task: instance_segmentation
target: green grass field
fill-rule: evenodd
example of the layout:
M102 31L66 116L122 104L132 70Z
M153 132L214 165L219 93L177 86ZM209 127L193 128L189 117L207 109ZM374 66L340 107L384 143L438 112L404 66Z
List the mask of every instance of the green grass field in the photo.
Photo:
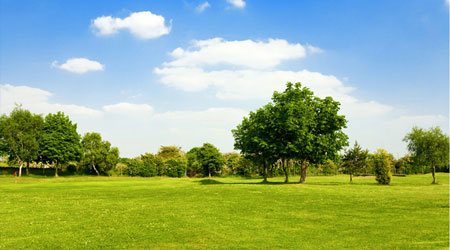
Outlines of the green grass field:
M224 178L202 179L103 177L68 177L52 178L24 177L18 180L11 177L0 177L0 187L1 197L0 248L6 249L35 248L41 249L74 248L202 249L208 248L223 249L261 248L266 249L334 249L338 248L369 249L447 249L449 242L449 187L448 174L438 174L438 185L430 185L432 180L430 174L404 177L394 177L391 186L377 186L373 177L356 177L353 184L348 184L348 176L318 177L308 177L306 184L281 184L282 178L271 179L272 184L259 184L260 179Z

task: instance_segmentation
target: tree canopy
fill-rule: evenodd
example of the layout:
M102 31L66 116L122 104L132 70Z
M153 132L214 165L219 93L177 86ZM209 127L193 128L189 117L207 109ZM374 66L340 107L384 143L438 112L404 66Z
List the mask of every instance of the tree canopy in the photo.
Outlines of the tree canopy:
M40 152L41 160L55 165L55 176L58 176L58 169L62 164L66 164L70 161L75 161L79 160L82 154L82 149L80 141L80 136L77 132L77 125L73 123L64 113L60 112L54 114L49 114L45 117L42 138L40 142Z
M211 177L213 175L217 175L219 174L224 163L223 157L219 150L213 145L209 143L205 143L200 147L195 147L190 150L187 154L188 166L188 171L196 172L200 172L203 176L207 176Z
M11 160L16 160L19 164L19 176L21 176L23 163L27 163L27 175L28 173L28 166L31 161L38 160L39 142L42 136L44 122L42 116L35 114L18 106L11 112L9 116L4 115L0 117L0 150L6 152Z
M367 164L368 158L368 154L369 156L368 150L363 150L360 145L356 142L355 143L353 147L353 148L346 150L343 157L342 158L342 165L345 170L349 173L350 177L350 182L352 182L352 178L353 174L363 169Z
M86 133L83 137L81 142L82 146L82 157L80 163L83 168L87 170L92 170L98 175L105 174L115 166L118 162L119 154L119 150L115 147L111 147L110 142L102 140L100 133L91 132L93 133Z
M421 165L426 166L431 168L432 172L433 180L433 184L436 183L435 170L436 166L444 166L449 164L449 139L448 135L444 134L439 127L434 127L427 130L418 127L414 127L411 132L406 135L403 140L408 144L408 149L411 154L411 159L415 165Z
M259 109L255 112L251 112L233 132L235 140L235 149L241 150L243 154L259 161L271 163L278 159L285 174L285 182L288 182L289 160L301 161L301 175L300 182L305 182L308 164L322 163L327 159L333 159L344 146L348 145L348 136L341 130L347 126L345 116L337 114L341 104L330 97L321 98L314 96L314 92L298 83L293 84L288 82L284 92L275 92L272 97L272 102Z

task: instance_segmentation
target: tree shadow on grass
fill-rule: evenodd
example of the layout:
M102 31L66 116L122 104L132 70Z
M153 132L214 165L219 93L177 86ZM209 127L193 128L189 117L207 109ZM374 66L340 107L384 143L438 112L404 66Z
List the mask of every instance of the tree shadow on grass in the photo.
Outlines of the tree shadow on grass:
M347 182L313 182L299 183L298 181L294 181L286 183L283 181L274 181L262 182L264 181L256 182L248 182L244 181L240 182L223 182L216 179L199 179L201 180L196 180L195 182L200 184L201 185L292 185L292 184L296 185L300 185L323 186L340 186L353 185L357 186L361 185L372 186L378 186L380 185L376 183L360 182L362 183L355 182L351 183Z
M262 182L264 181L258 182L222 182L215 179L202 179L200 180L194 181L202 185L280 185L287 184L285 183L280 181L268 182ZM288 184L294 184L296 183L286 183Z

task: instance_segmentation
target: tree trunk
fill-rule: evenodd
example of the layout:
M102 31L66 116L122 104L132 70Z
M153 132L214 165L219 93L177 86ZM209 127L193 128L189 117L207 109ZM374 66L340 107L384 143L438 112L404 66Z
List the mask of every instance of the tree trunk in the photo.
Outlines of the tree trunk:
M267 183L268 182L267 179L267 165L265 161L263 164L263 183Z
M19 177L21 177L22 173L23 162L21 161L20 160L19 171Z
M26 174L28 177L29 173L29 170L30 162L27 162L26 169Z
M308 165L306 161L302 161L301 168L300 184L301 183L305 183L306 180L307 170Z
M436 183L435 170L435 166L433 166L432 169L432 174L433 180L432 184L436 184L437 182Z
M98 177L100 175L98 170L96 169L95 164L91 165L93 166L93 168L97 175Z
M211 178L211 170L212 169L208 168L208 177Z
M286 160L284 159L282 159L282 163L281 161L283 171L284 171L285 176L285 180L284 183L288 183L289 181L289 176L287 167L286 162Z
M350 173L350 183L352 183L352 173Z
M58 166L59 168L58 162L54 163L53 162L55 169L55 177L58 177Z

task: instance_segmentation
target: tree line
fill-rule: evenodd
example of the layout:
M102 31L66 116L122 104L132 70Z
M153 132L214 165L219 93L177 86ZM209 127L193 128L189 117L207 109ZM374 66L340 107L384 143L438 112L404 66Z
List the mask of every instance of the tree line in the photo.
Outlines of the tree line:
M146 153L134 158L120 158L118 148L112 146L110 142L103 140L99 133L89 132L82 136L78 134L76 125L62 112L48 114L44 117L17 106L11 113L0 117L0 154L6 156L10 164L19 166L19 177L25 165L27 175L31 163L47 166L55 169L55 175L68 166L74 166L78 174L141 176L200 177L207 177L223 175L261 176L266 183L269 177L284 175L285 182L289 182L289 175L299 175L301 184L306 181L307 174L333 174L344 173L349 174L351 183L354 175L375 175L378 182L382 184L389 184L392 174L407 174L431 171L434 184L436 167L445 168L448 172L449 158L449 137L438 127L427 130L415 127L404 139L408 146L409 153L400 159L396 159L385 150L379 149L371 154L357 143L352 148L348 148L348 137L343 131L347 123L346 117L339 114L340 104L331 97L319 98L309 89L298 83L288 83L284 92L274 92L271 102L252 112L232 131L235 142L234 147L241 153L230 153L222 154L214 145L207 143L184 152L178 146L162 146L157 153Z

